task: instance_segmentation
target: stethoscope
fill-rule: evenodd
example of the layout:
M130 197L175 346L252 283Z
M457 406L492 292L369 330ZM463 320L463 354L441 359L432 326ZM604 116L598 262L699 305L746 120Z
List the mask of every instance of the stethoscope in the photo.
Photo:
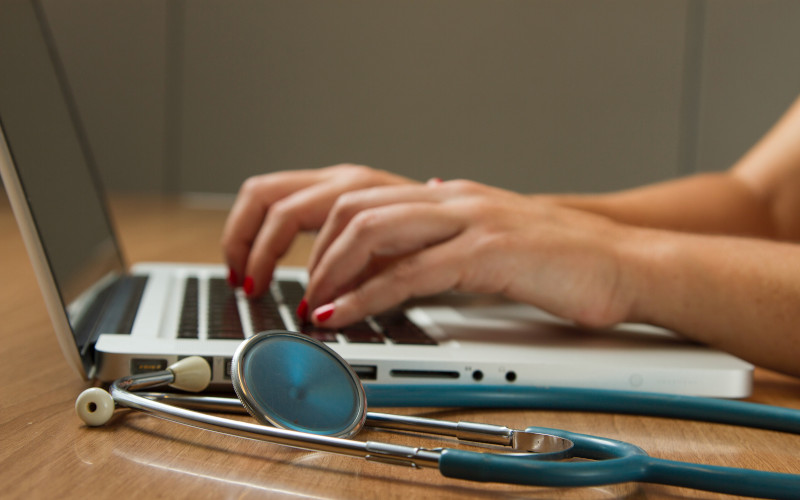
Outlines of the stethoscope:
M116 406L140 410L171 421L219 432L310 450L336 453L396 465L438 468L444 476L469 480L555 487L584 487L630 482L656 483L744 496L771 498L799 498L800 475L672 461L651 457L641 448L621 441L536 426L521 431L501 426L367 412L367 393L351 367L328 346L307 336L293 332L275 331L258 334L242 342L233 359L231 377L238 399L161 393L134 392L165 385L193 392L204 390L210 380L210 369L204 358L190 357L173 364L167 370L124 377L112 383L108 392L96 387L83 392L75 402L78 414L88 426L104 425L112 416ZM514 388L477 390L473 387L437 387L429 385L403 388L405 406L475 406L603 411L700 420L800 433L800 411L751 403L684 396L557 388L549 389ZM425 448L350 439L365 425L378 428L449 436L472 442L500 446L502 451L476 451L453 448ZM224 418L196 410L242 409L242 405L260 424ZM397 389L372 387L369 400L397 406Z

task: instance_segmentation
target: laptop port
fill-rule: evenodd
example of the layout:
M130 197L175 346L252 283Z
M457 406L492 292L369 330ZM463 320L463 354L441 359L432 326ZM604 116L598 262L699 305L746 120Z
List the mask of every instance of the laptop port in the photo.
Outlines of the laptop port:
M353 370L361 380L377 380L377 367L374 365L350 365Z
M417 378L440 379L458 379L460 375L457 371L420 370L394 369L389 372L392 377L405 378Z
M168 365L166 359L158 358L133 358L130 363L130 373L133 375L150 372L165 370Z

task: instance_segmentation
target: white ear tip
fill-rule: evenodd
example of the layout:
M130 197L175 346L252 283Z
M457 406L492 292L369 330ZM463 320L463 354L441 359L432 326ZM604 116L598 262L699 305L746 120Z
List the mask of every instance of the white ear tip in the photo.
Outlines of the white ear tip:
M169 368L174 374L174 382L168 385L178 389L193 392L198 392L204 390L209 384L211 380L211 369L208 363L204 358L197 356L191 356L183 359L169 366Z
M100 388L91 388L82 392L78 397L76 401L75 408L78 415L88 426L101 426L108 422L113 414L115 408L115 404L111 395L106 391Z

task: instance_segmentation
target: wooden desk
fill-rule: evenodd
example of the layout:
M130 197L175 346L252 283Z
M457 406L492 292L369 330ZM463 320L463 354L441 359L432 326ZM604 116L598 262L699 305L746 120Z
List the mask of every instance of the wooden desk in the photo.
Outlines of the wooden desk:
M298 498L448 498L555 497L580 498L720 498L713 494L667 487L633 484L591 489L554 490L467 482L442 478L436 470L413 470L320 453L313 453L201 431L133 412L101 429L86 429L73 411L75 396L89 385L74 374L63 359L56 342L24 248L6 200L0 196L0 376L0 498L238 498L273 497ZM624 440L640 445L656 457L800 473L800 436L703 423L619 415L540 411L403 409L397 411L449 419L496 423L521 428L530 425L562 428ZM121 199L113 204L123 245L131 261L162 260L205 262L220 261L219 236L226 213L221 210L199 209L157 199ZM759 370L752 400L800 409L800 380ZM303 265L308 239L300 241L285 263ZM398 441L407 444L415 441L404 436ZM371 438L386 440L386 434Z

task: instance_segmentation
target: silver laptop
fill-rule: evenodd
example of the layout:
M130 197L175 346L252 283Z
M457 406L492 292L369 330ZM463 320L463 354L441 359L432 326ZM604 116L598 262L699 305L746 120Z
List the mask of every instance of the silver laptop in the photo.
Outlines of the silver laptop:
M307 279L304 269L278 268L269 294L255 301L227 287L223 265L138 264L127 268L121 254L89 148L41 10L29 2L19 0L6 6L0 24L0 127L0 172L32 261L59 342L68 362L82 377L109 381L127 374L160 369L184 356L203 355L212 365L212 389L229 389L231 357L241 340L263 330L285 329L303 332L329 344L353 366L366 385L407 386L550 386L631 390L737 398L749 395L753 366L730 355L682 340L668 331L643 325L624 325L609 331L584 331L535 308L496 297L447 294L419 301L334 332L299 323L293 315Z

